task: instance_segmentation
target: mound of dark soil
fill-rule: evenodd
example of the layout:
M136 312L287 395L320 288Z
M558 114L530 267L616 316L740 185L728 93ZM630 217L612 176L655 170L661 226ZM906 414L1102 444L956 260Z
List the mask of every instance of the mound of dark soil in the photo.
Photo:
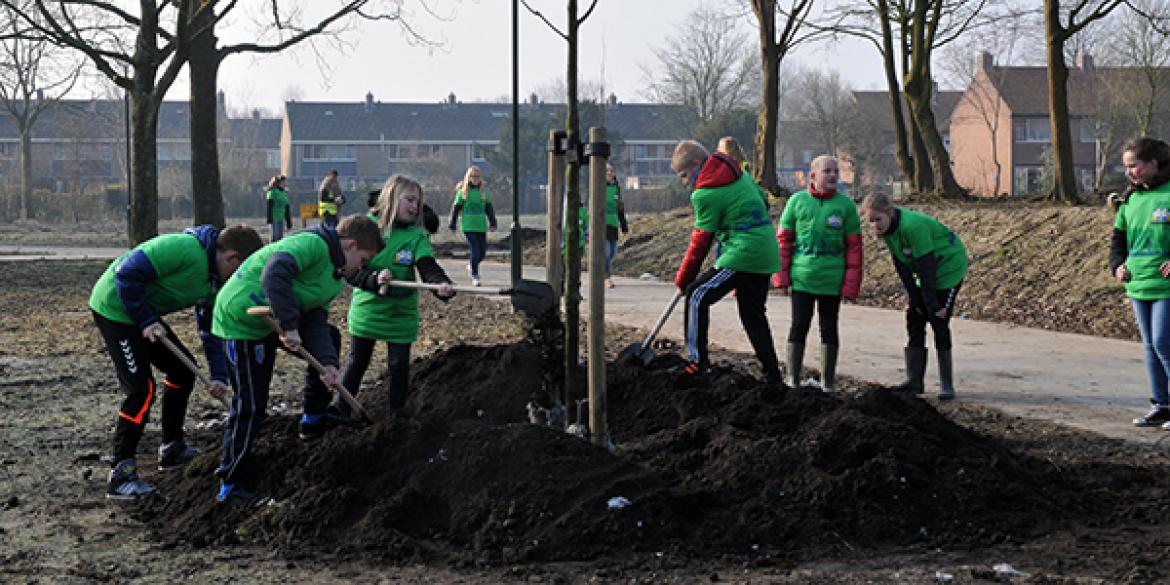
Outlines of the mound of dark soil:
M524 342L488 347L458 346L415 362L412 394L404 413L387 413L380 389L367 386L362 397L377 423L362 429L339 429L315 444L297 440L294 416L272 416L256 444L256 473L248 485L275 497L279 503L259 511L226 510L214 504L216 451L202 455L185 473L159 485L167 496L138 512L161 537L198 546L244 541L265 544L290 557L328 554L388 563L433 562L467 565L617 558L662 551L694 558L792 556L835 548L866 549L911 545L962 548L1028 540L1059 526L1084 498L1084 486L1055 467L951 422L925 401L871 387L852 395L829 395L810 389L773 389L729 367L717 371L709 388L678 390L665 368L680 362L676 356L661 357L648 369L608 364L609 420L617 449L614 454L558 430L526 424L525 404L541 386L544 368L537 347ZM1110 513L1098 490L1093 496L1100 514ZM621 496L632 503L611 510L608 500Z

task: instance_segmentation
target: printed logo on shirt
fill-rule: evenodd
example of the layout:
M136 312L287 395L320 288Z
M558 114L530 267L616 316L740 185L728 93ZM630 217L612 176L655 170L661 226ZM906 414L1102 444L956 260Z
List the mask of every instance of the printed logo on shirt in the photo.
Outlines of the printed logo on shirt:
M826 227L833 229L839 229L843 228L844 221L843 217L839 214L833 212L826 220Z
M413 252L408 249L402 249L397 252L395 258L395 263L402 265L413 265Z
M1163 208L1158 208L1153 211L1152 216L1152 223L1170 223L1170 210Z
M902 249L902 253L903 255L908 257L912 255L912 249L907 247Z

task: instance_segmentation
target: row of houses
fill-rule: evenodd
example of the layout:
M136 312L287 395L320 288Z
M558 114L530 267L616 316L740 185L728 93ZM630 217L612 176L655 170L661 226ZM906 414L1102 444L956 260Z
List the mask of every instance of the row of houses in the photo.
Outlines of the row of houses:
M455 180L469 164L481 165L491 174L490 152L499 147L510 126L510 103L462 103L453 94L437 103L382 103L369 93L358 102L286 102L281 118L263 117L257 112L245 117L220 116L220 154L260 182L274 174L287 174L294 189L310 190L329 169L337 169L347 187L378 184L389 174L427 169ZM979 72L966 91L936 92L933 107L959 183L979 195L1022 195L1039 191L1051 144L1046 74L1043 67L997 67L989 54L982 54ZM125 175L125 106L120 100L63 100L46 109L33 130L33 171L35 186L55 192L75 191L93 184L123 182ZM1075 167L1086 191L1097 185L1103 173L1115 168L1118 145L1138 129L1158 133L1170 117L1170 94L1165 87L1148 89L1145 124L1136 124L1127 109L1151 76L1133 68L1096 68L1085 55L1070 76L1069 89ZM689 136L700 122L688 106L620 103L612 94L602 109L611 136L621 136L613 155L630 187L661 183L674 177L668 165L674 143ZM898 183L900 174L894 162L892 110L886 92L856 91L850 94L852 140L840 140L835 148L845 163L844 180L878 188ZM781 184L800 187L809 161L825 150L825 141L807 121L780 124L777 155ZM186 170L190 164L188 103L168 100L161 106L158 131L160 176L166 170ZM558 127L563 121L564 105L539 102L534 95L520 107L520 120L539 128ZM16 176L19 162L19 136L11 120L0 117L0 175ZM872 148L863 158L861 150L867 140ZM220 112L227 112L221 93Z

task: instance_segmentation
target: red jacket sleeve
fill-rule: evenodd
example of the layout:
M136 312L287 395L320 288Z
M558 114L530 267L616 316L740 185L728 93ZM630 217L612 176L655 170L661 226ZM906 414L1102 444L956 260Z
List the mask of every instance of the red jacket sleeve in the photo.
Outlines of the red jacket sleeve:
M774 288L791 287L791 270L792 258L796 235L794 231L784 228L779 228L777 232L777 239L781 262L781 271L773 275L772 284Z
M692 233L691 241L680 265L674 282L679 289L685 289L696 277L711 244L714 232L695 228Z
M853 299L858 296L862 280L863 268L863 251L862 238L860 234L845 236L845 254L846 266L841 293L844 298Z

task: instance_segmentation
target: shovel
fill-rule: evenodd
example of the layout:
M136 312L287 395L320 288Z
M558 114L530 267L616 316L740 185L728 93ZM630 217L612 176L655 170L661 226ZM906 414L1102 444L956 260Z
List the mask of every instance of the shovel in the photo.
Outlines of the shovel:
M470 294L485 295L506 295L510 296L513 309L540 318L553 309L556 303L552 288L547 282L521 279L514 288L488 288L465 286L453 286L454 291ZM425 290L437 290L441 285L414 281L398 280L394 280L379 288L379 294L386 295L389 287Z
M206 388L211 386L211 381L206 374L201 371L196 364L174 345L166 336L159 338L159 341L193 373L198 377L201 382ZM216 397L225 407L229 406L227 399L223 396Z
M356 419L367 423L372 421L355 397L340 383L336 383L330 386L350 408ZM277 320L273 317L271 308L267 306L254 306L246 310L248 315L261 317L278 335L283 335L284 331ZM323 365L301 345L294 353L306 360L318 374L324 375L326 371Z
M654 327L641 344L632 344L623 349L618 356L618 363L630 362L634 361L639 362L644 366L648 366L653 360L655 356L651 346L664 324L683 295L682 291L677 291Z

